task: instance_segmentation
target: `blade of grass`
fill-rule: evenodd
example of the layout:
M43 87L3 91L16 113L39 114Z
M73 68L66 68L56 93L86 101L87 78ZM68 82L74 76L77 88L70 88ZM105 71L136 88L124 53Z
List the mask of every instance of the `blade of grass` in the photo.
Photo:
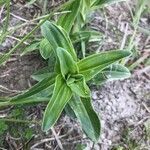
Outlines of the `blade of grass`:
M9 122L19 123L30 124L36 124L40 125L41 123L37 121L32 121L34 120L31 121L18 119L8 118L0 118L0 121Z
M135 41L134 41L137 34L138 26L141 16L145 8L145 7L147 0L139 0L138 3L139 6L137 8L135 14L137 15L133 16L133 24L134 30L129 42L129 44L127 48L129 51L133 51L131 50L133 49L135 45ZM122 64L126 64L126 63L128 60L128 58L126 58L121 61Z
M3 31L1 35L2 35L0 40L0 44L2 42L5 37L6 36L2 36L7 34L6 33L8 29L9 22L10 18L10 0L6 0L6 7L7 11L6 20L3 27Z
M138 66L139 66L139 64L143 62L147 59L148 59L149 55L148 53L146 54L145 54L141 57L128 67L130 71L131 70L132 72L132 70Z
M47 102L51 99L50 98L42 97L30 97L28 98L23 99L19 99L16 101L10 101L10 99L8 98L4 98L6 99L2 98L1 97L0 101L3 100L3 102L0 102L0 109L2 107L16 105L34 103Z

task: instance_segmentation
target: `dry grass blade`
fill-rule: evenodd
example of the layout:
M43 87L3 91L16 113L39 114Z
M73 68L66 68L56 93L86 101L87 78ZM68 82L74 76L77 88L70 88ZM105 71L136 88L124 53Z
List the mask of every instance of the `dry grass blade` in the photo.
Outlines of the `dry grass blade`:
M54 128L51 129L51 130L57 142L60 149L63 150L64 150L63 146L59 138L59 137L56 132Z

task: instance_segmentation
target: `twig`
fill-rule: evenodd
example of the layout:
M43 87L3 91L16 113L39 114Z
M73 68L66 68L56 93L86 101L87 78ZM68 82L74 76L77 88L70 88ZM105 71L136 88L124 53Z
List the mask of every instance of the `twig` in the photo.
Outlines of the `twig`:
M150 119L150 116L147 116L145 117L137 123L134 123L135 127L135 128L142 124L142 123L148 119Z
M52 134L53 133L56 140L60 149L63 150L64 150L64 149L60 140L59 139L58 135L56 133L54 128L50 129L52 130Z
M128 32L127 33L128 29L129 26L127 22L125 29L123 38L120 49L123 50L125 46L126 40L127 40Z
M20 42L21 40L15 37L9 35L5 36L7 37ZM25 42L23 42L24 44L29 45L29 43Z
M4 4L1 8L0 13L0 23L2 23L1 21L2 17L1 19L2 16L2 13L4 9L4 5L5 6Z
M53 138L50 138L44 139L33 145L30 149L33 150L38 146L44 143L49 142L55 140L54 136ZM62 138L66 136L67 135L61 135L63 136L58 136L58 138Z
M150 113L150 110L144 102L142 102L142 104L149 113Z
M31 141L34 137L34 134L28 141L19 148L16 150L21 150L22 149L31 142Z
M12 13L9 14L16 18L22 21L26 22L29 21L25 19Z
M1 85L0 86L0 91L4 93L21 93L23 91L13 90L9 89Z

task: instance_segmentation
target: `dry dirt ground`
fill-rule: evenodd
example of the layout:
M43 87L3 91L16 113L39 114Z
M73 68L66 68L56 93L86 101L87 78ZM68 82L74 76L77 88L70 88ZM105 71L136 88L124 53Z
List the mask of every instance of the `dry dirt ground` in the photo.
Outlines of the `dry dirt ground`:
M81 149L85 146L85 149L108 150L112 149L121 150L149 150L150 148L150 68L142 63L140 63L132 72L131 78L121 81L112 81L100 86L91 86L92 91L93 105L101 120L102 126L101 138L97 144L92 143L82 132L77 122L64 115L60 118L53 131L46 134L42 133L38 125L32 124L26 128L31 128L34 132L30 139L23 141L21 135L16 137L12 135L11 131L7 130L4 135L0 135L1 142L3 146L0 149L30 149L35 150L60 149L62 145L65 150ZM133 33L132 20L130 11L135 9L135 3L131 2L128 3L124 2L122 3L116 4L109 6L102 10L92 13L93 19L90 25L93 29L100 31L102 34L102 40L98 43L91 45L92 51L102 51L117 48L127 47L129 38ZM28 88L35 82L29 77L38 69L43 67L46 63L37 53L34 53L19 57L20 48L5 65L0 67L0 97L3 96L13 95ZM37 16L40 11L40 7L33 5L24 7L24 4L17 3L11 6L11 17L10 28L19 23L22 23ZM32 27L32 25L27 25L22 28L7 38L0 46L0 53L7 51L16 44L17 40L28 32ZM141 55L146 54L149 58L150 46L150 39L149 35L139 31L135 40L137 49ZM42 111L45 107L45 104L39 104L35 106L27 106L23 109L26 119L31 120L33 119L38 120L42 118ZM140 20L140 26L147 29L150 28L150 14L143 14ZM0 109L0 117L7 116L13 109L13 107L9 107ZM19 129L18 125L13 127L19 132L24 129ZM2 10L1 19L3 17L5 10ZM127 39L123 45L123 39ZM4 9L1 6L0 10ZM26 148L22 147L26 145Z

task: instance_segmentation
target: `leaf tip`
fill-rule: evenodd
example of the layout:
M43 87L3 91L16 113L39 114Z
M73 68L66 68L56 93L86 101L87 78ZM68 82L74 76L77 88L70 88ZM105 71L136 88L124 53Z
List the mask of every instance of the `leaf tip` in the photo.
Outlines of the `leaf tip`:
M47 125L48 124L44 121L43 120L42 127L42 131L47 132L49 130L50 130L51 127Z
M133 55L132 54L132 52L128 50L124 50L126 55L127 56Z

